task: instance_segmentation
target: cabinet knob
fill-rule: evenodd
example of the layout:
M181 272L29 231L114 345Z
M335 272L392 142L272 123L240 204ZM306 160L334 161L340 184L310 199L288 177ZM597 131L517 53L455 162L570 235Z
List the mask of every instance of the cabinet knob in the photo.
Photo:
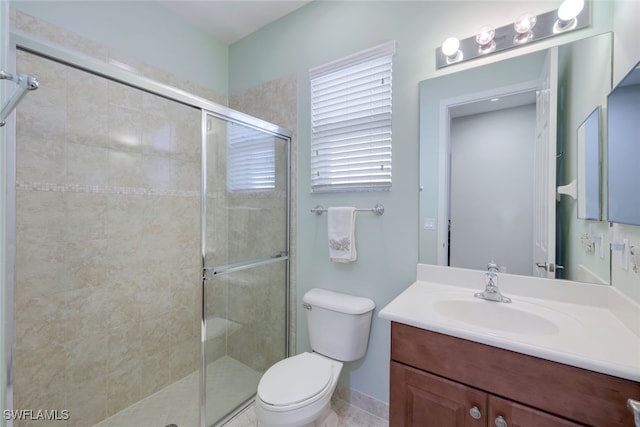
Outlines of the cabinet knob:
M476 406L475 406L470 409L469 413L472 418L477 420L481 418L482 415L480 409Z
M498 427L508 427L508 425L506 421L502 416L498 416L495 420L495 426Z

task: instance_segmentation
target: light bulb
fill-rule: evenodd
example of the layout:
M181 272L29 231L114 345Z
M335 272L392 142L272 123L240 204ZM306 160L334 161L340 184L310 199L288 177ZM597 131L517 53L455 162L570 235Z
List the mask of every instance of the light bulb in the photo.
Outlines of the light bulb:
M450 37L443 42L442 47L442 51L448 58L453 59L457 54L459 50L460 43L458 39L454 37Z
M476 34L475 39L478 46L478 54L486 54L495 51L496 47L496 44L494 40L495 34L495 28L489 25L487 25L480 28L479 32Z
M485 46L489 44L493 41L495 34L495 29L491 26L487 25L482 27L481 27L475 37L476 42L481 46Z
M584 7L584 0L565 0L560 6L558 10L558 18L563 21L569 21L575 18L581 12Z
M557 34L558 33L574 29L577 25L577 17L584 7L584 0L565 0L560 6L558 10L558 18L553 27L553 32Z
M526 34L530 32L536 25L537 19L536 15L529 13L527 13L520 16L514 23L514 30L519 34Z

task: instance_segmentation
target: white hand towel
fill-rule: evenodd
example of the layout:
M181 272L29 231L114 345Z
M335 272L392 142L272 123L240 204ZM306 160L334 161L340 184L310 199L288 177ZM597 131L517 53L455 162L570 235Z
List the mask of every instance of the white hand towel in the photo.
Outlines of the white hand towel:
M329 255L331 261L335 262L346 263L356 261L355 230L356 209L352 207L330 207L328 210L328 233Z

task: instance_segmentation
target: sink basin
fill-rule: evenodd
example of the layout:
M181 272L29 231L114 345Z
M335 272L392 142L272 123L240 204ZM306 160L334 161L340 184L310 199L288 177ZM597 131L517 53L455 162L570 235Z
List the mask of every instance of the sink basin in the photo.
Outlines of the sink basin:
M563 320L558 319L558 314L545 309L540 315L541 307L535 307L535 312L528 310L527 304L517 303L498 303L475 298L473 299L443 299L432 302L432 307L438 314L454 321L462 322L488 329L498 330L511 333L525 333L531 335L553 335L559 332L558 322Z

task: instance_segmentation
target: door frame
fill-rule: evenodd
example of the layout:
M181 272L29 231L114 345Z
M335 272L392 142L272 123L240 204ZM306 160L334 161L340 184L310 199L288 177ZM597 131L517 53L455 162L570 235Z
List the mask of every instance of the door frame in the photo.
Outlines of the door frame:
M276 263L285 262L285 330L285 340L284 357L290 357L291 330L290 326L291 320L291 225L292 206L291 199L291 137L276 133L243 121L230 118L210 110L202 109L201 114L201 190L200 224L201 270L201 349L200 368L201 372L200 381L200 427L206 427L207 413L207 361L206 354L208 281L214 280L216 276ZM219 266L209 266L207 260L207 211L210 207L207 200L208 191L207 178L209 172L207 163L208 157L208 118L224 120L228 123L240 124L273 135L286 143L286 186L285 251L265 258L257 259ZM253 401L253 395L250 399L216 422L216 425L224 425L249 406Z
M437 256L437 265L448 266L448 252L449 248L448 235L450 208L449 202L450 184L450 148L451 140L450 136L451 120L450 108L488 99L536 91L539 85L539 80L532 80L526 82L462 95L441 100L439 107L438 173L438 207L436 252Z
M538 82L539 91L536 96L536 132L534 144L534 177L539 177L534 182L534 209L538 214L534 214L534 232L532 265L534 277L556 278L556 245L557 163L557 133L558 67L558 47L552 47L547 52ZM548 166L545 171L538 164Z

